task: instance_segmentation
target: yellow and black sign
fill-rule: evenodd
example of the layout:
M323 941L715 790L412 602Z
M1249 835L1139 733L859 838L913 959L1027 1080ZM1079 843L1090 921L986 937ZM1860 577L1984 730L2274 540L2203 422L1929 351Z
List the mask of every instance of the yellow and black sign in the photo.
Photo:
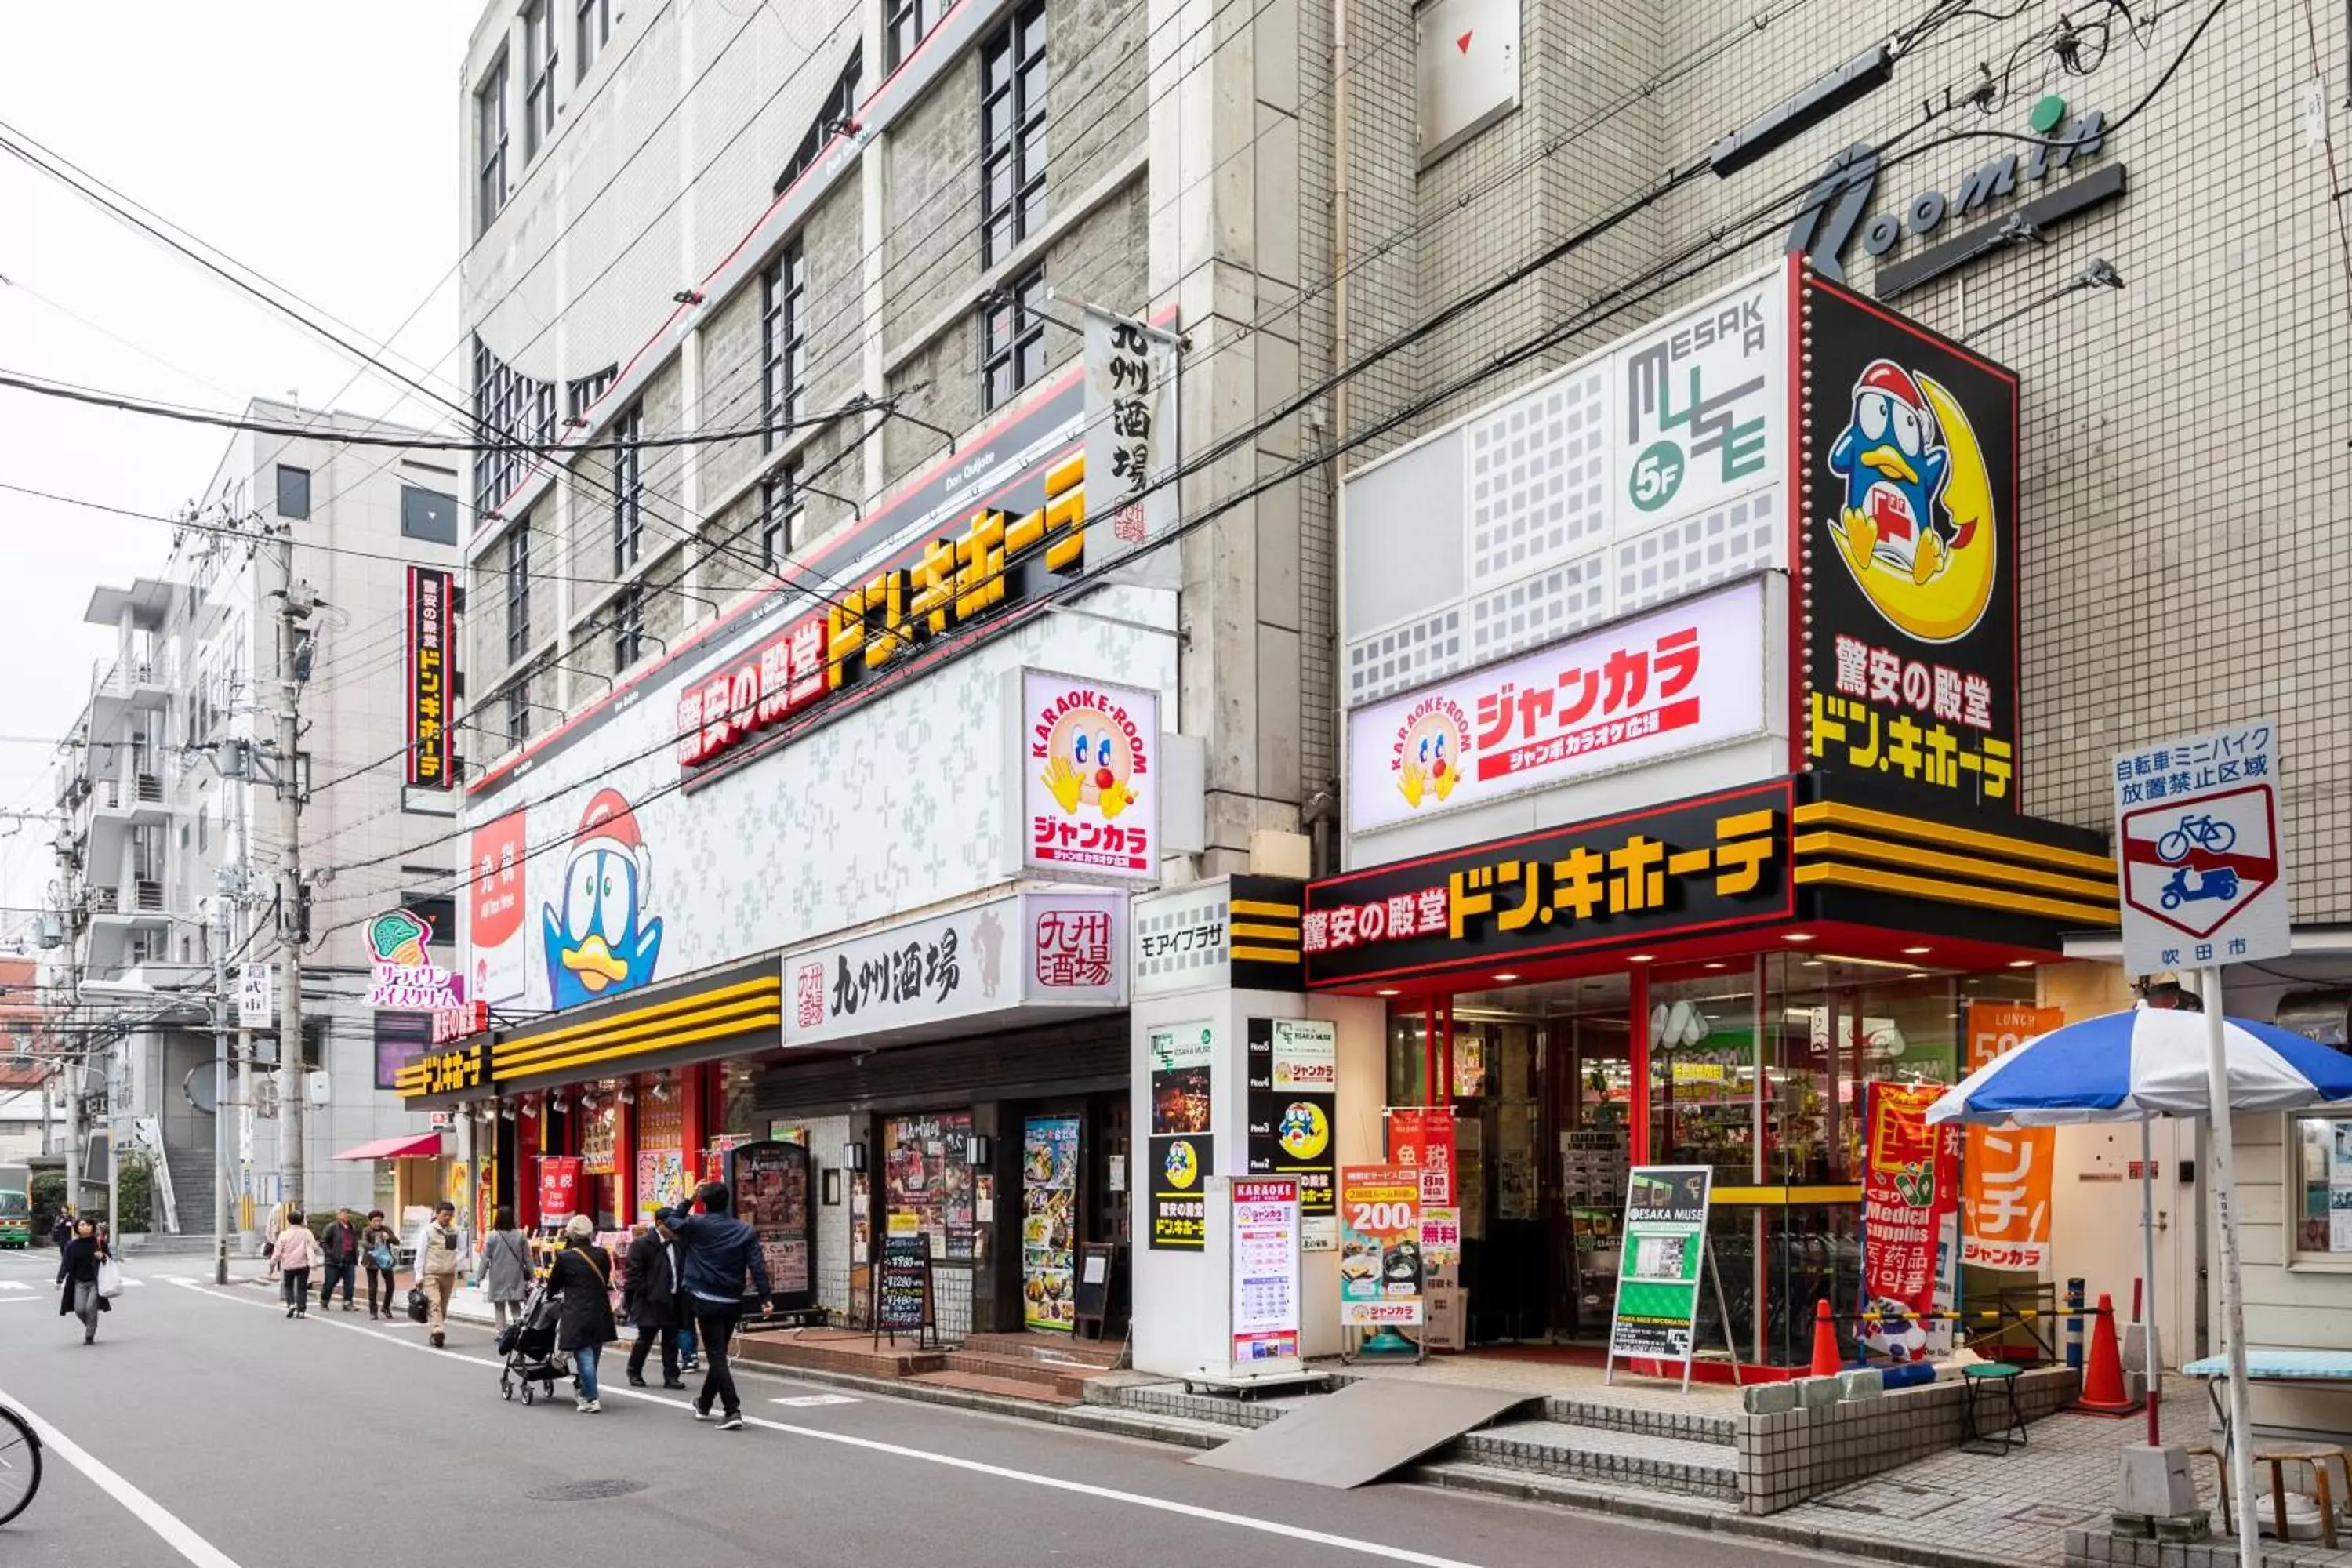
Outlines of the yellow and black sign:
M437 1096L486 1088L494 1082L488 1045L477 1045L425 1055L401 1069L396 1082L399 1092L406 1098Z

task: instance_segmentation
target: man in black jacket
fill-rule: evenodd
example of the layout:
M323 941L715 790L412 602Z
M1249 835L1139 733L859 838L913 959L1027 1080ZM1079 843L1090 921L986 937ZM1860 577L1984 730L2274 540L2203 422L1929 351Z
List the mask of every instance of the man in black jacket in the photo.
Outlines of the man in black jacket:
M335 1284L340 1279L343 1297L342 1310L354 1312L354 1283L360 1250L360 1234L350 1207L338 1209L336 1219L326 1227L320 1238L322 1259L320 1305L322 1311L329 1309Z
M753 1227L730 1215L730 1191L724 1183L708 1183L695 1194L705 1213L695 1215L690 1205L680 1205L657 1215L681 1245L683 1300L696 1321L706 1362L706 1380L693 1405L697 1420L708 1420L718 1415L722 1431L743 1428L739 1398L727 1357L729 1343L742 1317L746 1275L756 1287L763 1312L772 1310L771 1282Z
M645 1386L644 1367L656 1338L662 1357L663 1388L684 1389L679 1373L680 1327L684 1315L681 1299L683 1287L676 1240L667 1226L658 1219L632 1241L625 1257L622 1302L636 1331L626 1370L631 1386Z

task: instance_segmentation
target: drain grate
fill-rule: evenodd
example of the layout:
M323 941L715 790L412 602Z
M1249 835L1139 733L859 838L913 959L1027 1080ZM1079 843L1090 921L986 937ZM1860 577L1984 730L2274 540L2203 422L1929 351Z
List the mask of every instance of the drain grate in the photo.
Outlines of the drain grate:
M527 1490L525 1495L529 1500L551 1502L568 1502L595 1500L621 1497L646 1490L648 1484L635 1479L615 1479L576 1481Z
M2036 1503L2023 1506L2003 1516L2004 1521L2058 1529L2064 1529L2079 1525L2101 1516L2102 1510L2074 1509L2045 1503Z
M1948 1489L1885 1481L1863 1481L1813 1500L1813 1506L1894 1520L1916 1521L1961 1501L1960 1494Z

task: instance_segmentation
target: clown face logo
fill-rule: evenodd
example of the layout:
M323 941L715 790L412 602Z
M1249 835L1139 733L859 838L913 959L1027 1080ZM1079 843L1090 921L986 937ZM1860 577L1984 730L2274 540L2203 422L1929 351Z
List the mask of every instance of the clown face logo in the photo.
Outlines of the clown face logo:
M1417 810L1426 802L1444 802L1460 784L1468 761L1469 736L1466 718L1458 705L1444 697L1428 699L1411 709L1392 747L1391 765L1398 787L1410 806Z
M1827 468L1845 485L1839 512L1830 525L1846 568L1880 614L1894 626L1922 642L1941 643L1963 637L1979 623L1992 597L1999 563L1992 486L1981 444L1953 393L1936 381L1880 358L1867 366L1853 386L1851 418L1827 453Z
M1065 813L1076 816L1083 806L1094 806L1107 818L1116 818L1134 799L1129 786L1135 765L1135 750L1125 725L1116 721L1104 706L1088 701L1062 711L1051 723L1045 743L1047 761L1041 778Z

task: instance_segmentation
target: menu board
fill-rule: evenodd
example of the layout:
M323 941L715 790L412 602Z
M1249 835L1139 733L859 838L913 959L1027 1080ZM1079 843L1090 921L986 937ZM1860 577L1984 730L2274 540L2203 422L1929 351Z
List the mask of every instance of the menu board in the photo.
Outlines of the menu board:
M1232 1303L1231 1360L1239 1364L1297 1358L1299 1353L1300 1306L1300 1187L1295 1177L1235 1179L1232 1184Z
M1419 1170L1413 1166L1344 1166L1340 1173L1340 1322L1345 1326L1418 1325L1423 1321L1422 1189Z
M1279 1174L1296 1177L1299 1188L1302 1246L1308 1252L1337 1249L1335 1115L1336 1025L1324 1022L1253 1017L1247 1020L1248 1116L1248 1167L1252 1175Z
M916 1228L931 1239L932 1256L951 1260L977 1260L973 1187L968 1156L972 1121L968 1112L950 1112L888 1119L886 1127L884 1206L888 1218L911 1215Z
M1148 1038L1151 1111L1150 1189L1151 1194L1150 1247L1154 1249L1203 1250L1206 1237L1203 1181L1213 1171L1213 1124L1214 1026L1204 1020L1151 1031Z
M814 1275L810 1154L804 1144L763 1141L740 1146L730 1152L730 1179L739 1217L754 1228L778 1307L796 1311L814 1304Z
M877 1332L919 1331L930 1323L930 1238L926 1232L915 1231L883 1236L879 1261L875 1270L875 1326Z
M1691 1362L1712 1176L1710 1166L1639 1166L1630 1171L1609 1352L1610 1360L1635 1356Z
M1080 1126L1076 1116L1029 1117L1024 1125L1022 1182L1024 1199L1023 1237L1024 1321L1029 1328L1069 1331L1074 1325L1073 1239Z

